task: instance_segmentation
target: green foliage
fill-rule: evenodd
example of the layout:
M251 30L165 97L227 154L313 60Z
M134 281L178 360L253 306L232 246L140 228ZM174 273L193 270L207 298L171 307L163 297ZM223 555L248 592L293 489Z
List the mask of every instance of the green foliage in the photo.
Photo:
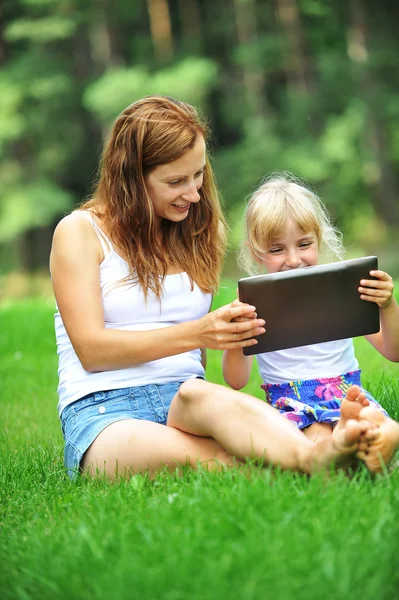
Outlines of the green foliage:
M4 74L0 74L0 86L2 91L0 97L0 156L7 148L7 144L16 140L23 134L25 124L24 119L20 112L23 95L19 87L11 82Z
M57 186L49 180L44 179L34 181L30 184L16 186L11 188L8 194L4 196L0 210L0 242L7 242L11 241L19 234L30 228L38 227L46 225L50 222L54 215L58 213L67 212L73 200L71 194L65 190Z
M100 155L103 132L121 110L135 100L150 93L171 95L201 107L212 123L215 143L213 150L217 177L233 227L232 247L241 241L240 218L244 199L267 172L286 169L314 184L338 223L352 238L360 233L360 241L369 252L384 251L383 239L394 239L399 226L396 185L399 174L399 80L397 75L396 28L399 11L389 0L384 0L374 9L362 0L347 11L343 4L316 0L294 0L289 20L280 3L232 2L225 0L215 3L165 1L170 13L157 18L151 17L147 0L90 3L73 0L18 0L4 3L0 76L0 245L40 224L50 223L87 195ZM25 215L18 217L13 202L25 210ZM162 50L165 40L169 43L170 55ZM376 245L368 232L377 231Z
M54 15L43 18L30 19L28 18L21 18L7 26L4 33L6 41L15 42L26 40L35 43L46 44L61 40L70 38L74 33L76 29L76 23L72 18L60 17Z
M146 67L126 68L115 68L108 71L86 88L83 98L83 102L87 109L91 111L104 123L108 123L114 118L127 106L133 102L145 96L153 94L169 95L198 106L203 105L208 94L215 82L217 74L216 64L211 60L191 57L185 59L171 67L151 73Z
M250 40L244 44L237 45L234 49L233 54L236 64L245 68L258 69L268 72L273 72L276 65L280 63L284 55L284 49L285 41L281 34L274 32L269 32L267 36Z

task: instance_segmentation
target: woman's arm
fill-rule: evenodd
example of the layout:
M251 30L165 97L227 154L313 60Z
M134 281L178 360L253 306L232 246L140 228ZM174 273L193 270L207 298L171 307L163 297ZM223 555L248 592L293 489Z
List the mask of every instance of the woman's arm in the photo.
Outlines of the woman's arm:
M105 328L103 308L100 286L99 265L103 257L100 243L90 223L77 212L63 219L55 230L50 260L50 266L55 296L66 330L77 355L84 369L90 371L98 371L119 369L181 353L202 347L217 349L240 348L257 343L253 338L257 333L259 328L257 319L253 317L254 308L244 304L238 307L225 306L206 315L201 319L160 329L136 332ZM244 322L236 323L231 321L236 317L253 315ZM236 333L236 342L232 341Z
M386 358L394 362L399 362L399 306L393 295L394 286L392 278L385 272L378 270L369 273L379 280L361 280L359 290L362 300L374 302L380 307L380 330L378 333L365 336L368 341L375 347L378 352Z

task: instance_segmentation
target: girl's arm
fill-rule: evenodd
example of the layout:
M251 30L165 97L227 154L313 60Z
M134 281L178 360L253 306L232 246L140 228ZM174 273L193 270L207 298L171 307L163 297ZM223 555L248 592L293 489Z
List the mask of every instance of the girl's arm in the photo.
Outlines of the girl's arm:
M253 356L245 356L241 349L235 349L233 350L225 350L223 354L222 367L223 365L223 375L226 382L229 386L236 390L242 389L248 382L251 373L251 369L253 360Z
M207 360L207 350L206 348L202 348L200 349L201 353L201 362L204 369L205 370L206 370Z
M370 275L377 278L379 280L361 280L359 289L361 299L365 301L375 302L380 307L380 330L378 333L365 336L368 341L375 347L378 352L386 358L394 362L399 362L399 306L393 294L394 286L392 278L386 273L380 270L370 271Z
M50 265L55 296L66 330L77 355L86 371L102 371L127 368L133 365L174 355L202 347L207 347L216 349L239 348L252 345L257 342L253 339L259 329L258 322L254 315L254 308L244 304L237 307L226 306L207 314L201 319L164 328L147 331L127 331L105 328L100 282L99 265L103 258L101 246L90 222L76 212L63 219L55 230L50 261ZM231 322L236 316L253 316L243 322ZM235 332L237 340L233 342Z
M236 349L228 349L224 351L222 363L224 379L228 385L234 389L239 390L243 388L248 382L251 372L253 359L253 355L249 356L244 355L241 348ZM262 333L266 332L263 326L266 324L263 319L258 322L262 323L262 329L258 330ZM232 304L233 307L238 306L242 303L237 298ZM236 321L246 320L245 317L238 317Z

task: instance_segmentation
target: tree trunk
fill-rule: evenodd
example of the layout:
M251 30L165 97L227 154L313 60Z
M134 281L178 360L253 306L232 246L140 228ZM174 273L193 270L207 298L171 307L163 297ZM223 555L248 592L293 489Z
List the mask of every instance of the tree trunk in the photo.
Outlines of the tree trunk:
M179 12L181 27L181 38L184 49L189 53L203 54L203 35L201 23L201 15L198 0L179 0Z
M147 4L150 23L151 34L154 47L154 53L156 58L160 63L169 61L173 56L174 52L170 14L167 0L147 0Z
M242 66L242 76L247 105L252 116L262 119L268 115L268 109L266 97L266 77L263 69L254 62L248 62ZM256 42L259 38L257 28L256 7L255 0L234 0L235 18L237 37L239 44L243 45Z
M389 145L387 132L380 116L380 108L378 98L378 92L379 84L372 72L372 68L369 64L369 54L368 47L369 39L366 19L365 8L361 0L350 0L350 7L351 25L348 30L348 55L352 61L354 78L357 82L360 94L367 106L367 124L365 128L366 143L376 167L370 175L369 184L372 202L376 213L385 224L392 226L399 226L399 205L397 194L398 181L389 154Z
M5 61L5 45L3 32L4 26L4 6L0 4L0 65L4 63Z
M290 51L285 64L285 68L288 85L294 92L301 92L310 95L315 88L313 73L310 58L306 49L305 38L301 21L299 9L296 0L277 0L277 14L285 34L287 38Z

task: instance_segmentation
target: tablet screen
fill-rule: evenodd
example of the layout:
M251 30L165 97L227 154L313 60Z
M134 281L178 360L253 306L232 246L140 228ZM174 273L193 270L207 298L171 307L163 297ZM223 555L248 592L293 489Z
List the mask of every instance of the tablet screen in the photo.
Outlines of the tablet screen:
M378 257L372 256L309 267L239 279L238 286L240 300L255 306L258 317L265 320L266 333L257 337L258 344L243 349L244 355L249 355L370 334L379 331L379 308L376 303L361 300L358 289L361 279L373 279L369 274L370 270L378 269Z

